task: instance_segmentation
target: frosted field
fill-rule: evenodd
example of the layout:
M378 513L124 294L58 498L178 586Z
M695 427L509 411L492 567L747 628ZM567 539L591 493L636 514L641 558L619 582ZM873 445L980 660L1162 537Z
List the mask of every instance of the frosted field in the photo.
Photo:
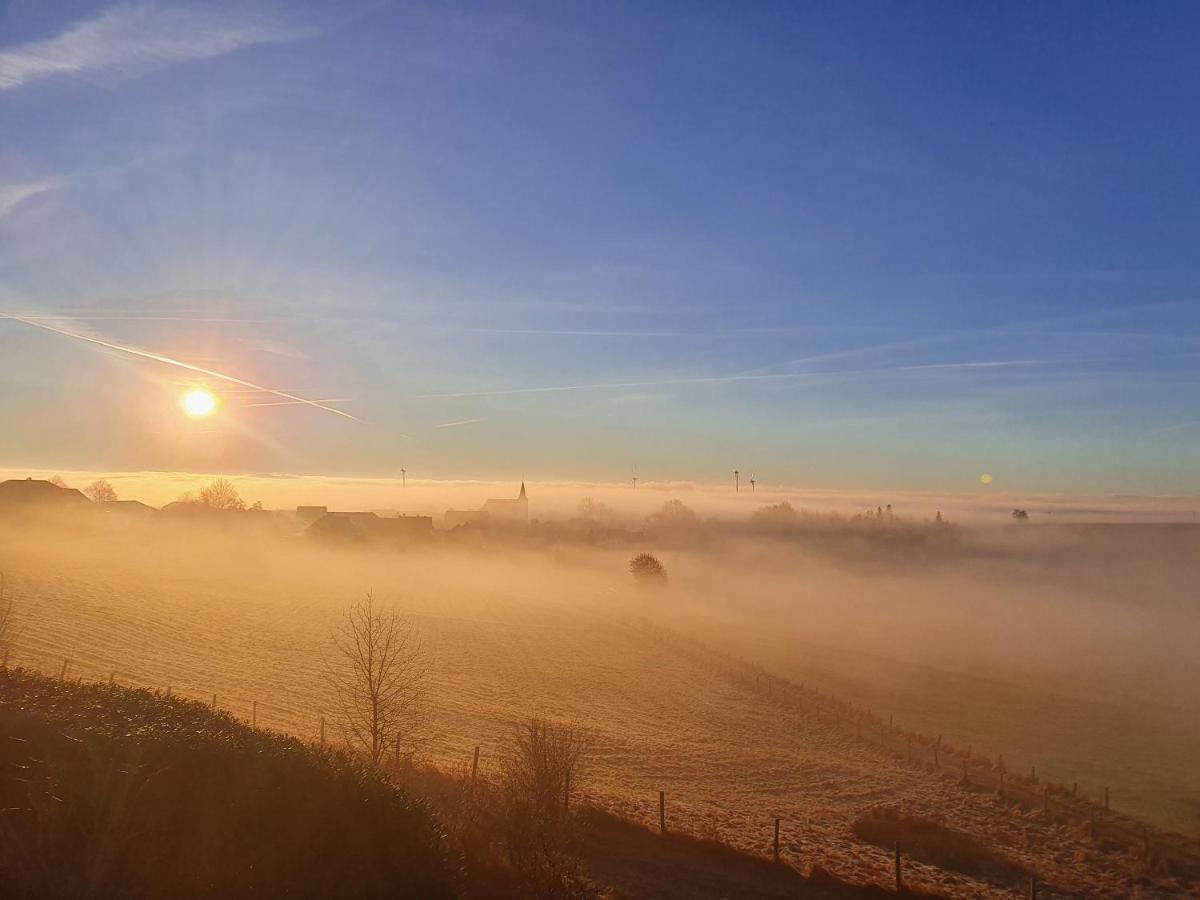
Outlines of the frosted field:
M465 767L476 744L486 773L517 720L537 714L584 723L595 732L596 753L582 794L633 819L657 822L657 791L667 791L669 825L769 853L772 818L783 818L783 855L802 866L815 862L845 878L890 884L890 853L854 839L849 829L861 812L881 803L942 821L984 840L1062 891L1091 896L1159 896L1183 889L1171 881L1130 882L1126 855L1085 849L1072 829L1006 807L990 794L976 793L884 754L835 726L780 708L654 639L640 624L642 616L754 654L772 668L847 695L856 685L865 704L903 691L904 684L876 682L905 661L861 667L854 656L828 650L829 644L858 617L843 615L859 582L842 575L769 571L717 585L700 557L664 552L674 583L667 595L651 598L633 592L624 569L625 552L434 553L393 556L343 554L248 541L133 533L54 541L5 534L0 545L0 563L23 628L15 660L56 673L67 657L70 675L160 688L216 703L248 719L257 700L259 725L315 738L322 711L331 717L334 705L320 675L330 632L345 604L370 589L416 616L432 663L432 733L424 754L442 767ZM1017 884L995 885L909 862L910 880L962 896L1013 896ZM1019 757L1020 728L976 716L979 752L993 753L1003 726L1002 751ZM794 601L775 584L782 578L807 599L799 622L786 616L776 604ZM860 654L873 649L873 633L889 616L862 609ZM953 722L911 722L958 742ZM795 642L801 623L815 617L825 624L802 631L819 650ZM911 708L951 712L944 699L931 705L910 698Z

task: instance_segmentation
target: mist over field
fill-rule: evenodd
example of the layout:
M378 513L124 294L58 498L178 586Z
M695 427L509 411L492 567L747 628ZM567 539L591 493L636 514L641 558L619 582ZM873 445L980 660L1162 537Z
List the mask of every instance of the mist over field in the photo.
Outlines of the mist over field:
M426 0L0 0L0 897L338 898L404 900L1002 900L1200 900L1200 269L1195 242L1200 213L1200 5L1184 3L439 3Z
M879 802L922 810L970 829L984 813L947 798L941 785L864 759L825 724L794 722L669 640L696 640L703 653L722 654L916 732L1039 775L1096 799L1109 786L1114 806L1168 830L1192 834L1200 821L1200 782L1190 762L1200 750L1200 623L1195 616L1193 582L1200 530L1187 524L975 524L810 512L784 522L738 512L778 508L765 493L747 504L739 494L686 521L643 516L650 490L568 504L562 487L546 510L535 492L528 536L450 531L400 549L329 546L290 527L291 513L267 514L265 520L66 521L0 531L0 568L20 621L12 661L55 674L67 659L68 675L156 688L210 702L263 726L314 739L325 716L333 734L336 703L323 672L342 610L367 592L410 615L430 660L430 721L418 755L429 764L460 771L479 744L484 771L494 768L513 725L531 715L588 724L596 747L585 796L620 815L651 823L657 790L670 792L674 822L752 850L762 848L762 816L800 817L807 831L797 855L817 853L841 874L871 882L886 868L886 853L845 843L844 829ZM631 579L626 563L638 551L654 552L669 574L665 588L646 591ZM946 889L990 891L988 883L932 869L922 876ZM1037 847L996 838L1032 865L1047 866ZM464 487L428 501L460 502Z

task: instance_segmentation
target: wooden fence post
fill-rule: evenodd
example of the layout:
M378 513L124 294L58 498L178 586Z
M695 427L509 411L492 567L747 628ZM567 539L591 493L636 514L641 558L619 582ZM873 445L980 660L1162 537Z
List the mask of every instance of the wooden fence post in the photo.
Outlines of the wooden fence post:
M252 703L252 728L256 728L257 716L257 702L255 699Z
M476 780L480 750L479 745L476 745L474 749L471 773L471 781L473 785Z
M65 680L68 667L69 660L64 657L64 658L60 673L60 680Z
M899 843L895 841L894 848L895 889L897 894L904 893L904 888L902 874L901 853Z
M217 703L216 704L217 696L215 692L212 697L211 709L215 711Z
M666 831L665 802L665 792L661 790L659 792L659 807L660 829L660 834L665 835Z
M773 860L777 865L780 860L780 845L779 841L780 835L780 818L776 817L774 821L773 859Z
M323 748L325 745L325 720L324 716L320 716L320 746Z
M110 672L110 675L109 684L112 685L115 683L115 670Z

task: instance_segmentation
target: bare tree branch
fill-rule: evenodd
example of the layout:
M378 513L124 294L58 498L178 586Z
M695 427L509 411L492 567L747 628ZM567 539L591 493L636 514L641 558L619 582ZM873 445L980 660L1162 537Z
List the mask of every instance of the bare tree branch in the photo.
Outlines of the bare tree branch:
M327 677L337 696L342 723L347 741L369 755L376 766L382 762L389 750L411 754L423 739L427 722L427 659L411 620L393 609L381 610L375 605L374 593L368 593L365 599L349 605L334 633L335 661L326 664Z

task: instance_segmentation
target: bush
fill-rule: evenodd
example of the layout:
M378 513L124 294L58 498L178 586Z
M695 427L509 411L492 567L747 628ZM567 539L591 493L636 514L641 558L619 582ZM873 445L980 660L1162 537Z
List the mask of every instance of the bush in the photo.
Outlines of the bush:
M512 865L525 878L531 895L539 897L575 897L582 890L578 862L568 854L571 833L571 819L569 813L569 793L578 782L590 744L587 734L577 726L556 726L536 717L519 727L503 764L500 783L500 826L506 851Z
M0 752L0 896L210 897L305 896L437 898L454 896L456 862L427 806L396 790L368 766L344 754L254 730L199 703L114 686L65 683L18 669L0 673Z
M665 568L656 557L648 553L643 552L632 558L629 563L629 569L636 582L644 586L661 586L667 583L667 574Z

